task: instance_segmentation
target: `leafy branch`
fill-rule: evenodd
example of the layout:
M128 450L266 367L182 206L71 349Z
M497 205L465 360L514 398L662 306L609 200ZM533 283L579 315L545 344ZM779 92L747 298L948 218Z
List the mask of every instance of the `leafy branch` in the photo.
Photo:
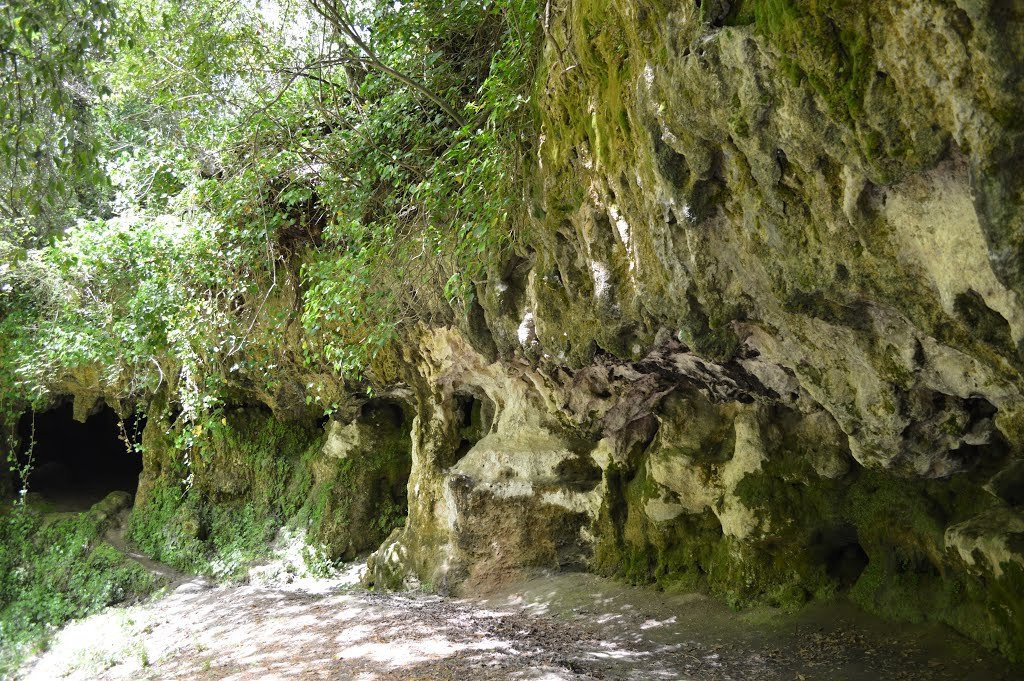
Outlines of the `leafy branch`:
M309 0L313 9L330 24L338 34L345 36L362 54L341 54L320 62L321 66L345 63L358 64L376 69L415 89L433 102L461 128L467 124L460 114L438 94L419 81L385 63L367 41L363 39L355 25L347 8L335 0Z

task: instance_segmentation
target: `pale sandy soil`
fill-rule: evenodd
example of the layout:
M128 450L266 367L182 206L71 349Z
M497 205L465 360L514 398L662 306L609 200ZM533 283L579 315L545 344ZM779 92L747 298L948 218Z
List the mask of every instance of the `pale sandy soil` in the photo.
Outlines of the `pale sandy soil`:
M846 606L819 607L795 617L760 611L737 614L702 596L674 596L628 588L587 574L541 577L480 600L456 600L421 594L379 594L353 589L353 575L333 581L299 580L292 583L215 587L199 581L184 582L164 597L128 608L114 608L64 628L47 652L24 667L20 678L47 681L54 679L245 679L444 680L737 679L905 680L944 679L1011 680L1024 676L943 629L885 625Z

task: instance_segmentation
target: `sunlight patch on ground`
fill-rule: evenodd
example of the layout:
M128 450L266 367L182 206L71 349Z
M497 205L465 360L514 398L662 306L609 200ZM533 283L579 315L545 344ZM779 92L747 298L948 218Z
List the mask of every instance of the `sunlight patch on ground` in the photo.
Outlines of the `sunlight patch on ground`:
M176 680L335 679L349 681L467 680L478 681L590 681L613 678L619 681L761 679L847 679L851 681L898 678L908 681L963 678L1010 679L975 654L945 668L927 655L949 655L945 640L930 654L917 647L909 627L865 630L863 616L832 608L816 619L777 616L757 625L711 600L629 589L592 576L570 575L537 579L486 600L454 600L426 594L391 594L338 589L335 579L302 591L294 580L272 587L257 585L214 587L199 581L183 584L160 600L124 609L111 609L65 628L54 640L51 649L23 670L23 679Z

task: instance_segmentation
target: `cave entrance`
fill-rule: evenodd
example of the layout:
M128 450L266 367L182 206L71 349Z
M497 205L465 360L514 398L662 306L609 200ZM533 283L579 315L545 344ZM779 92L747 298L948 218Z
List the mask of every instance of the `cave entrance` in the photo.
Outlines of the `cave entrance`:
M841 589L848 589L853 586L869 563L869 557L860 543L856 529L850 525L843 525L824 532L820 535L819 540L827 573L838 584Z
M135 494L142 469L141 454L129 450L122 437L138 443L145 420L140 417L121 420L111 408L105 405L81 424L73 419L73 404L67 402L51 410L23 415L18 426L22 461L26 460L29 444L34 440L32 469L27 479L29 492L40 496L59 511L85 511L112 491L124 491ZM15 480L23 486L25 481Z

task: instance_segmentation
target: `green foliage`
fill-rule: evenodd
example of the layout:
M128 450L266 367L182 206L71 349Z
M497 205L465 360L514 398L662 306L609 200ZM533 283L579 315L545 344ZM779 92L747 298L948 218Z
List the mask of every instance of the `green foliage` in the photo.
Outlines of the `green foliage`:
M246 326L254 313L240 308L236 300L257 288L263 275L262 263L246 262L243 247L215 223L194 214L189 222L170 217L123 219L80 225L47 249L29 252L16 269L18 279L8 298L13 310L0 321L0 338L4 339L0 381L8 405L18 400L45 403L50 383L64 372L83 367L100 368L104 384L125 396L154 391L158 387L172 381L185 423L197 423L217 406L218 387L224 383L219 367L237 365L236 373L243 374L246 357L241 351Z
M529 100L537 11L533 0L453 4L434 0L395 7L387 3L361 4L352 16L374 57L352 62L356 45L301 11L279 11L277 21L239 5L136 0L122 6L125 36L102 67L103 83L88 109L103 156L107 184L80 219L101 211L115 217L81 221L43 247L33 248L33 226L11 220L0 224L0 411L15 415L30 403L45 403L49 389L77 371L97 372L111 395L134 399L169 386L172 401L183 406L184 438L197 426L210 426L233 391L277 392L281 333L300 315L305 330L304 359L318 369L358 377L380 351L418 320L448 315L473 301L475 286L516 240L523 222L513 207L521 196L531 121ZM282 307L283 281L301 269L301 307ZM295 24L309 28L307 37L283 28ZM458 111L459 126L442 108Z
M94 64L104 55L114 30L116 3L112 0L14 0L0 6L0 188L0 219L24 218L54 209L56 203L66 200L75 183L96 181L99 173L94 163L97 147L88 106L103 84Z
M231 385L272 382L269 352L247 354L255 320L276 277L276 256L265 225L236 224L232 214L208 209L203 184L216 169L219 141L241 113L241 104L228 101L244 73L253 70L253 58L273 63L263 43L265 24L257 14L212 3L138 0L122 6L124 40L116 44L112 60L102 63L84 62L102 81L87 108L106 173L100 204L77 212L78 224L40 245L37 222L48 217L40 210L29 219L0 221L0 414L15 415L30 403L45 403L50 387L77 371L96 372L112 396L135 398L166 386L183 409L184 422L193 426L209 421ZM114 218L94 220L95 213L115 214ZM82 61L99 54L83 52ZM255 91L267 90L250 80Z
M354 97L346 93L344 117L322 141L325 156L331 159L316 190L330 219L323 232L324 242L303 269L306 292L303 320L309 334L308 357L340 371L358 373L386 345L431 307L468 304L474 297L474 285L516 240L522 223L513 207L523 188L522 160L528 153L523 141L531 129L528 102L536 21L536 5L528 0L507 1L454 6L440 2L418 2L397 12L378 6L361 19L376 38L376 54L405 70L449 102L458 102L462 127L424 102L417 89L398 87L390 75L370 70L349 81L359 85Z
M25 505L17 504L5 508L0 518L0 676L15 669L22 657L44 643L49 633L68 620L92 614L109 605L131 600L148 593L156 587L156 578L100 540L104 524L103 516L87 512L46 519Z

